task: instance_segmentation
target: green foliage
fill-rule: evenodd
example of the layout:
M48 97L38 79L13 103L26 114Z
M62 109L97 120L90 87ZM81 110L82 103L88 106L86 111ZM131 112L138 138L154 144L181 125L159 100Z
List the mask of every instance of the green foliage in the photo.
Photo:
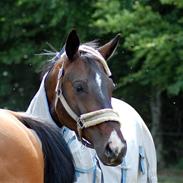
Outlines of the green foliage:
M155 9L147 4L140 3L138 2L134 3L132 9L124 9L119 0L111 1L106 1L97 2L96 6L97 8L93 18L97 19L93 24L102 32L121 32L124 38L123 48L132 54L127 64L129 69L131 72L120 79L120 87L125 86L132 83L137 82L142 85L157 89L161 91L167 91L168 93L176 95L183 91L182 73L183 69L183 50L183 45L182 16L179 16L181 10L175 8L168 13L170 14L162 13L158 10L164 5L158 4L159 8ZM162 1L162 2L171 5L172 1ZM175 4L179 9L181 3L178 4L178 0ZM103 6L106 2L109 6Z
M183 8L183 1L179 0L159 0L163 3L161 4L174 5L179 8Z
M91 20L90 17L93 10L93 1L84 0L81 4L80 1L48 0L14 0L16 1L8 0L2 0L0 3L0 35L1 39L0 46L0 77L1 81L0 88L0 105L3 107L20 110L25 110L27 105L26 98L30 99L33 92L37 85L38 81L36 76L43 64L45 59L35 55L36 54L42 52L42 49L51 49L46 46L46 41L52 44L58 51L63 46L66 36L71 29L77 27L82 39L83 38L91 34L90 31L86 31ZM16 99L18 95L23 96L21 101Z
M105 36L121 32L124 41L119 53L114 58L120 60L116 64L111 62L110 64L116 71L117 77L121 76L119 87L125 87L135 82L150 88L156 88L174 95L178 95L183 89L182 75L183 69L182 61L183 55L183 33L182 29L183 23L183 17L181 16L182 6L182 1L177 0L175 1L169 0L153 1L143 0L135 1L131 0L129 1L125 0L121 1L117 0L111 1L107 0L101 1L91 1L85 0L80 3L80 1L71 1L55 0L49 1L33 0L29 1L27 0L5 1L0 2L1 7L0 16L0 34L1 38L0 47L0 62L1 68L12 64L27 65L31 64L33 68L33 73L38 70L44 59L33 55L42 51L40 50L46 47L46 42L53 43L56 48L60 49L60 43L63 43L68 31L73 27L77 27L82 39L89 37L100 36ZM121 69L117 64L126 69ZM123 58L118 57L122 54ZM169 9L169 11L164 10Z
M183 158L181 158L177 164L176 167L178 169L183 170Z

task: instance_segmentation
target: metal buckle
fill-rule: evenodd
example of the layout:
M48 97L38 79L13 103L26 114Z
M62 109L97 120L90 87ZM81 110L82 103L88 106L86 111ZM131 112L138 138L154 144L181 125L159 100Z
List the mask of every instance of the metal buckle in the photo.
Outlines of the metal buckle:
M58 89L57 92L57 96L60 96L62 92L61 89Z
M83 129L84 127L84 120L83 120L79 118L77 121L77 124L80 129Z
M58 76L58 80L60 80L64 75L64 69L63 64L59 70Z

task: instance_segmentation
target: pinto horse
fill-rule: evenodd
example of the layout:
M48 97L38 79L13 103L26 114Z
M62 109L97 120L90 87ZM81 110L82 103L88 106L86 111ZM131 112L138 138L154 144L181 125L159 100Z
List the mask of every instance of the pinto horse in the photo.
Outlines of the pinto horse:
M154 145L151 135L143 121L135 110L123 101L111 97L114 87L111 77L111 73L106 62L112 55L118 44L120 36L118 35L100 48L93 44L81 44L75 29L69 34L64 47L60 52L55 53L55 57L52 59L47 71L42 80L39 90L30 103L27 113L44 119L47 122L60 128L60 132L63 136L73 155L76 174L76 183L90 182L123 183L138 183L157 182L156 171L156 157Z
M5 110L0 110L0 183L11 182L18 183L22 182L29 183L59 183L57 182L69 183L73 182L75 173L72 156L68 147L66 143L58 129L48 124L28 116L23 113L19 113L11 111Z

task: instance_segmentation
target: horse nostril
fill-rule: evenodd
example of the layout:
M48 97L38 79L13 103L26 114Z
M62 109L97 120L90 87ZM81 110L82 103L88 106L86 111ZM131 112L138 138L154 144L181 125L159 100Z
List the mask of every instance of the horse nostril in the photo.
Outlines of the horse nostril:
M112 148L111 146L111 142L110 142L106 145L105 154L107 157L108 158L113 159L117 157L118 153L118 148L116 147L117 148Z

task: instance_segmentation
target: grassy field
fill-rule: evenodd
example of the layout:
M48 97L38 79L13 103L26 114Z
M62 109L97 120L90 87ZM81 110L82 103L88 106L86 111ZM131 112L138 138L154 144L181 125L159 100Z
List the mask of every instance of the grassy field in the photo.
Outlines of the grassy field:
M183 170L167 169L166 170L162 170L158 172L158 182L161 183L183 183Z

